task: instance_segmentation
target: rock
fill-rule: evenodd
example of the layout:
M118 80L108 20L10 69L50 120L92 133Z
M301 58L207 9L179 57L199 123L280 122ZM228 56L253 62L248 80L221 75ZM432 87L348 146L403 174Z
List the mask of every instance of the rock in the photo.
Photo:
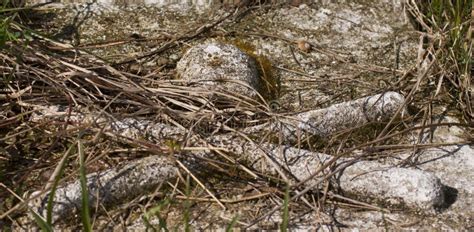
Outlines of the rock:
M381 200L385 200L387 204L396 205L402 205L411 208L424 210L427 212L434 212L444 204L444 189L439 179L432 173L421 170L405 168L400 168L387 165L383 165L379 163L371 161L361 161L350 166L345 169L340 178L340 186L343 191L369 198Z
M363 125L370 122L380 122L384 120L388 120L395 115L395 113L399 108L403 106L405 100L403 96L395 92L387 92L385 93L371 96L333 105L327 108L310 111L296 115L297 128L323 137L328 136L333 133L342 130Z
M200 86L213 91L219 89L223 89L233 93L237 93L245 96L249 96L255 98L258 94L258 90L261 84L260 83L259 73L254 59L233 45L214 42L210 42L198 45L189 49L178 63L176 69L179 76L186 84Z
M435 230L450 231L464 231L472 224L474 216L474 186L472 182L474 179L474 146L467 144L466 137L469 138L469 128L465 128L461 127L462 123L458 119L448 116L436 116L431 119L433 125L428 127L424 127L424 131L414 130L411 135L407 139L414 144L431 144L436 146L423 149L419 149L415 153L411 152L397 154L396 159L388 159L384 162L392 166L400 164L400 160L409 159L413 166L413 170L418 170L434 174L441 182L443 186L444 198L444 202L439 209L435 216L425 217L418 217L403 211L394 214L395 212L388 214L377 212L371 212L357 213L340 210L336 217L345 225L367 231L377 230L380 226L387 222L386 219L402 224L410 225L405 229L420 231L431 231ZM421 123L416 123L409 126L416 127L425 125ZM439 127L438 123L446 124ZM361 181L368 177L362 176ZM441 145L452 143L452 145ZM453 123L451 126L447 123ZM370 226L368 222L372 222Z
M429 172L406 168L400 168L371 161L359 161L346 168L340 175L337 185L345 192L359 196L366 196L379 201L395 205L400 205L419 210L430 212L444 204L443 186L438 178ZM296 181L304 180L309 177L324 164L333 158L332 156L289 146L283 146L267 143L257 144L243 140L237 136L222 135L209 138L208 142L214 146L225 148L236 155L243 157L252 164L253 168L261 172L274 175L278 174L296 178ZM157 139L171 138L180 139L187 131L175 127L149 121L128 118L113 123L105 128L125 137L138 138L142 137L146 134ZM328 168L307 182L306 186L313 186L317 189L323 187L316 183L321 181L322 176L332 170ZM375 99L390 101L380 96L376 97L372 96L363 100L355 100L352 105L354 106L361 102L370 102L364 106L375 105ZM193 160L189 162L183 161L198 172L201 168ZM194 155L204 157L209 156L209 151L194 151ZM80 189L77 183L62 189L71 189L78 194ZM201 141L190 140L189 142L200 146L207 147ZM399 99L400 95L385 94L385 97ZM341 158L336 162L340 164L350 160ZM374 113L370 117L375 121L379 114ZM146 179L154 176L142 176L144 182L151 181ZM395 110L395 106L387 107ZM352 104L340 103L346 106ZM169 167L171 169L175 169L174 165ZM59 116L56 112L52 115ZM131 174L134 176L139 174Z
M474 179L474 145L467 143L470 137L468 128L460 127L460 120L450 116L433 117L433 124L443 123L446 125L440 126L432 126L424 130L420 139L420 130L413 131L412 137L408 138L415 144L419 143L424 144L440 144L453 143L449 145L433 147L421 150L414 155L410 154L400 155L401 158L413 157L412 160L419 169L435 173L446 187L448 201L442 216L448 218L451 222L455 222L461 225L471 224L474 217L474 186L472 183ZM413 126L420 126L423 124L416 124Z
M472 183L474 179L474 147L467 145L458 145L454 146L447 146L427 149L422 151L417 154L418 159L418 163L417 167L423 170L435 173L447 187L451 198L449 204L445 206L450 208L445 213L449 214L456 213L460 215L464 218L474 218L474 186Z
M297 141L307 135L314 136L326 137L336 132L351 128L358 127L371 122L382 122L385 120L390 120L395 114L399 108L403 106L405 99L402 95L395 92L388 92L336 104L326 108L308 111L285 118L281 120L284 124L279 122L260 125L246 129L245 133L255 133L262 130L270 130L283 133L284 137L286 141Z
M177 168L170 157L156 155L136 160L119 168L115 168L101 172L91 174L87 175L87 181L90 209L93 209L97 201L105 208L113 207L133 198L154 190L160 184L177 175ZM81 215L77 212L81 208L82 200L80 180L74 182L60 187L55 192L52 210L53 222L65 221ZM48 192L29 204L32 210L38 214L46 218L49 193ZM32 193L32 197L38 196L42 191Z
M339 173L337 180L333 180L333 185L337 185L343 192L360 197L364 201L374 200L387 204L397 206L402 206L417 210L421 210L427 213L434 213L445 203L444 192L444 188L439 179L433 174L426 171L407 168L400 168L384 164L374 161L359 161L352 164ZM247 158L251 160L254 168L263 172L275 174L279 172L274 167L281 167L286 170L299 181L304 180L312 176L317 169L334 157L325 154L287 146L281 146L263 143L258 145L254 144L248 144L244 146L231 145L233 152L245 154ZM332 171L329 167L307 182L305 186L314 186L315 189L322 188L321 181L322 176ZM267 153L276 165L270 165L268 161L255 155L263 152ZM340 158L336 164L343 165L352 160L345 158ZM258 159L263 160L258 163Z

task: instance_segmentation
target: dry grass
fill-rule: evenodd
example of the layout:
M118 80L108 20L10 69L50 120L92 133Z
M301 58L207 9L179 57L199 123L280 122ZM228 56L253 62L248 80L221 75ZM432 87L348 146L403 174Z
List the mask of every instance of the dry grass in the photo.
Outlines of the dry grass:
M208 91L180 85L178 80L173 84L159 76L172 76L173 70L164 69L158 74L139 75L128 72L121 66L106 63L79 50L72 49L68 45L49 40L34 34L31 43L21 38L17 41L7 41L0 53L0 68L2 75L0 86L0 199L1 226L6 228L19 222L26 212L23 202L30 191L43 188L70 145L75 143L79 135L84 143L86 168L90 172L106 169L126 161L153 154L174 156L179 160L189 154L189 137L205 138L220 133L237 132L245 127L277 118L264 100L254 100L228 92L215 92L210 102ZM385 209L339 195L329 184L319 191L301 187L304 181L289 187L289 194L285 195L286 183L278 176L269 176L251 169L245 161L216 149L213 156L202 160L206 171L197 175L183 166L180 176L175 183L168 183L160 187L151 195L130 201L113 209L107 209L105 216L93 216L93 226L98 230L104 226L106 221L124 225L135 220L138 215L156 216L161 220L161 224L169 227L198 220L213 222L219 221L241 227L259 223L262 228L278 229L278 225L264 225L262 220L273 211L290 210L289 218L282 220L291 224L292 220L310 212L324 218L328 209L335 207L346 207L369 210L381 210ZM466 57L463 52L471 53L472 42L462 36L470 22L464 20L454 26L436 26L414 6L410 5L426 31L422 34L428 38L428 42L420 40L420 46L425 48L418 63L428 62L428 69L419 65L401 75L398 82L392 83L392 88L404 93L407 98L406 105L412 107L412 116L400 122L397 116L387 124L363 127L341 132L321 144L313 143L305 145L309 149L316 147L336 157L317 172L334 164L337 159L356 149L365 149L369 155L361 158L378 159L382 156L372 157L370 151L396 151L413 149L413 146L403 145L402 136L412 131L433 126L431 120L439 113L436 106L443 106L464 118L465 122L456 125L472 128L473 106L470 98L472 94L470 56ZM67 114L62 120L48 119L37 122L30 121L38 106L63 105L68 113L80 108L94 117L103 117L113 121L127 117L144 118L188 129L189 134L180 141L165 141L160 138L130 139L103 131L103 121L85 124L77 123ZM77 176L80 158L74 153L67 164L62 182L68 181ZM206 35L204 31L196 31L173 41L164 42L158 52L163 52L179 42L195 39L197 35ZM246 212L235 219L228 217L215 218L202 212L217 210L224 207L230 212ZM422 126L415 128L406 126L411 122L422 120ZM327 182L336 172L326 174L322 182ZM275 138L270 137L263 140L252 138L256 144ZM210 30L220 22L208 24L205 30ZM139 58L144 58L155 54L142 54ZM18 33L24 30L13 26ZM137 59L126 59L128 64ZM321 219L323 223L332 223L328 220ZM453 34L457 35L459 40L452 38ZM251 138L241 135L245 141ZM404 160L405 164L414 160Z

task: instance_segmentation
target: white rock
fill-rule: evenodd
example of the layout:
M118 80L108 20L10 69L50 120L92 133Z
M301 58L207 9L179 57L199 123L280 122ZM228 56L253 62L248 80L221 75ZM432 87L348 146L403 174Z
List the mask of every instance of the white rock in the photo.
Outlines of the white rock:
M389 166L372 161L360 161L345 169L340 175L338 184L343 191L360 196L368 196L379 201L396 205L402 205L419 210L432 211L444 203L443 188L438 178L429 172L419 170ZM238 136L222 135L209 138L209 144L227 149L249 161L255 169L268 174L276 174L283 170L293 181L300 181L308 178L325 163L333 157L328 155L292 147L265 143L257 144L243 140ZM118 170L113 169L101 174L97 174L88 176L90 189L99 191L101 201L106 205L113 199L119 199L135 194L139 194L149 186L170 177L176 168L167 161L161 161L156 157L150 157L139 161L146 168L138 168L135 163ZM164 138L181 138L187 131L170 126L150 121L128 118L105 127L115 133L131 138L142 137L146 134L157 139ZM58 215L69 214L80 205L80 188L79 183L75 182L59 189L55 198L60 204L55 205L54 214ZM378 105L370 97L363 100L356 100L355 103L370 103L361 105L371 106ZM321 179L321 175L326 174L331 170L327 169L306 184L312 186ZM137 169L129 176L120 174L120 178L113 178L127 169ZM196 151L195 156L210 156L210 151ZM197 173L201 167L191 161L189 164ZM393 97L397 100L403 99L399 95L387 94L388 98ZM378 119L381 114L373 114L368 118ZM107 183L110 188L106 189L97 183ZM188 141L197 145L203 145L201 141ZM264 158L263 153L267 154L270 160ZM44 206L46 198L42 198L42 206ZM348 161L341 158L338 163ZM126 181L131 181L132 185L126 185ZM44 208L40 208L40 213L44 214ZM378 96L379 101L385 97ZM111 191L116 195L109 195ZM397 107L388 107L393 110ZM358 105L345 103L345 105ZM145 159L158 159L154 161ZM314 186L319 189L322 186ZM279 167L279 171L274 167Z
M469 130L456 125L445 125L441 126L432 126L424 130L420 137L421 130L414 131L410 139L412 143L431 144L435 144L452 143L453 145L446 146L438 145L440 146L421 150L415 154L416 167L436 174L447 188L449 201L446 209L443 215L449 215L457 220L461 224L465 224L462 220L471 221L474 216L474 146L466 143L467 142ZM460 123L458 119L448 116L434 118L432 123ZM399 157L408 157L414 154L404 154ZM416 124L413 126L421 126L421 124Z
M310 111L296 115L298 128L316 135L323 136L327 136L334 132L366 124L366 123L380 121L389 119L394 116L395 112L404 104L404 97L396 92L387 92L385 93L336 104L324 109Z
M136 160L122 167L110 169L102 172L94 173L87 175L87 181L90 209L93 209L94 205L99 201L101 205L106 208L118 205L126 201L154 190L160 184L177 175L177 168L169 157L156 155ZM55 193L53 206L52 210L53 222L66 220L79 216L78 212L81 207L82 199L80 182L78 180L74 182L58 188ZM49 194L48 192L30 203L30 207L38 214L46 217ZM38 196L42 192L38 191L32 194L32 197Z
M314 135L322 137L330 136L332 133L360 126L370 122L380 122L391 119L399 108L403 106L405 100L403 96L395 92L387 92L382 94L379 94L337 104L331 106L326 108L309 111L281 119L282 123L271 123L257 126L244 130L248 133L254 133L261 130L268 130L269 127L272 131L282 132L286 141L297 141L303 136L309 135L312 136Z
M338 176L338 181L333 181L333 185L338 185L344 192L364 198L363 200L374 200L398 206L404 206L418 210L422 210L428 213L433 213L443 205L445 200L444 195L444 190L440 180L433 174L427 171L405 168L400 168L382 164L375 161L359 161L344 169ZM266 152L277 166L288 171L291 175L300 181L312 176L323 164L329 161L333 157L325 154L292 147L269 144L262 144L258 145L247 145L243 148L245 153L250 160L254 159L253 167L268 173L276 174L275 166L271 165L265 160L258 162L259 156L255 156L260 152ZM332 171L328 168L306 183L307 186L313 186L320 181L322 176ZM338 165L351 160L341 158L337 161ZM232 150L239 154L240 146L234 145L237 148ZM316 189L323 186L315 186ZM365 199L366 196L371 199Z
M240 94L245 96L256 97L260 86L260 80L258 70L254 59L233 45L214 42L208 42L208 43L197 45L189 49L178 63L176 69L179 76L188 84L192 85L203 86L212 91L220 88L231 92Z
M345 169L340 178L340 185L343 190L357 195L374 199L385 200L388 204L403 205L412 208L425 210L429 212L433 212L444 204L444 196L443 187L440 181L434 174L421 170L393 167L375 162L371 161L361 161L350 166Z

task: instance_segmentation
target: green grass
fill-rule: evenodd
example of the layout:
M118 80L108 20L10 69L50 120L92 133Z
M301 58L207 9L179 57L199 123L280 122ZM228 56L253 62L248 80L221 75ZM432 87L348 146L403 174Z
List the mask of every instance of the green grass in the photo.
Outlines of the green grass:
M74 150L74 144L71 144L70 146L59 163L56 167L55 173L57 173L54 179L49 195L47 207L47 215L46 220L47 218L47 222L50 226L52 223L52 213L53 209L54 197L57 187L62 176L63 176L67 161L70 155Z
M6 44L13 41L18 41L19 39L23 39L22 41L23 45L32 40L31 36L32 30L25 25L21 20L27 18L25 11L33 9L30 7L13 7L10 0L0 0L0 50L4 49Z
M46 221L43 217L39 215L35 212L32 210L29 211L32 213L32 214L36 223L41 230L41 231L46 232L52 232L53 230L51 224Z
M472 48L468 33L469 28L470 12L472 1L462 0L452 1L432 0L423 19L427 21L433 34L439 34L431 43L438 45L434 48L439 50L438 64L446 77L443 81L453 94L459 102L466 97L466 91L469 87L471 74L472 61L471 52ZM58 172L55 176L50 192L47 208L47 214L45 218L32 211L32 214L39 228L43 231L52 231L53 197L60 180L64 175L66 164L71 154L76 154L76 147L80 163L79 172L82 194L81 220L84 231L92 231L91 216L89 205L88 192L85 165L86 156L82 142L78 140L71 145L66 152L58 153L63 155L63 160L58 163L56 168ZM10 42L21 39L22 34L14 29L15 21L18 17L16 9L9 8L5 1L0 7L0 47ZM175 203L170 198L166 198L147 210L143 217L148 228L157 231L169 231L166 219L163 215L165 208ZM192 231L190 224L192 214L190 214L192 202L189 198L192 194L189 175L185 182L185 194L188 198L177 207L182 210L180 225L174 230L183 229L187 231ZM288 231L289 219L290 192L287 186L284 196L282 211L282 221L280 225L280 231ZM230 232L239 219L235 216L225 230ZM172 140L168 145L171 151L179 150L179 146ZM158 226L151 225L150 221L154 216L158 217Z
M167 232L169 231L166 220L161 214L161 211L166 207L172 203L170 199L168 198L163 199L165 200L160 201L158 205L153 207L149 210L143 215L143 220L147 230L158 231L163 231ZM154 225L152 225L150 221L153 216L157 216L158 218L159 223L159 227L157 230Z
M52 222L53 214L54 198L57 187L64 173L65 167L66 169L66 164L71 154L74 153L76 144L77 144L77 152L79 156L80 167L79 168L79 178L81 186L82 205L81 206L81 218L83 226L83 231L89 232L92 231L92 225L90 220L89 201L89 197L86 174L86 170L84 148L82 141L78 138L77 143L71 144L61 160L56 167L54 179L49 194L47 207L46 214L46 219L39 215L35 212L31 210L35 221L39 228L44 232L48 231L52 231L53 225L53 220Z
M441 0L432 0L430 7L427 13L427 16L434 31L440 32L445 35L444 48L446 52L441 58L444 62L456 64L455 71L462 75L467 73L469 71L468 67L471 65L471 53L470 38L468 38L468 33L470 25L469 23L472 6L472 0L457 0L453 1Z
M285 191L283 207L282 220L282 222L280 226L280 230L281 232L285 232L288 231L289 219L289 204L290 198L289 185L287 185Z
M472 41L470 33L470 28L472 4L472 0L431 0L429 1L418 1L417 5L418 11L413 9L409 10L415 17L419 23L418 28L429 35L426 46L432 54L436 54L435 77L438 78L438 86L443 86L446 92L454 102L456 106L468 121L474 117L474 111L470 105L471 84L471 70L473 61L472 56ZM438 93L438 89L432 92Z
M237 214L236 216L234 216L230 223L227 226L225 231L228 232L232 232L234 227L237 222L238 218L239 218Z
M89 197L87 181L86 175L85 164L85 160L84 147L81 140L78 140L78 149L80 164L80 178L81 190L82 202L81 217L83 225L83 231L87 232L91 232L92 231L92 227L90 219L89 204Z
M164 232L170 231L167 224L166 219L162 214L163 208L176 204L176 202L172 200L168 197L166 197L162 200L155 206L146 211L142 218L147 229L151 231L166 231ZM191 183L190 178L188 175L185 180L184 193L187 198L181 203L182 209L183 207L182 221L180 224L176 225L172 231L192 231L190 223L191 217L191 212L190 214L192 202L188 198L191 194ZM158 224L159 222L158 228L150 222L155 215L158 219ZM183 225L183 230L181 230L180 225Z
M7 0L0 4L0 49L4 49L3 48L8 41L12 41L17 39L19 35L18 34L18 33L13 32L11 28L12 23L18 15L15 11L11 11L15 8L10 7L9 1Z
M469 34L472 4L472 0L457 0L453 1L441 0L433 0L429 14L432 14L432 22L435 24L434 29L444 35L440 41L442 45L440 54L438 58L441 62L442 69L448 77L450 87L449 92L454 98L456 104L461 110L468 120L474 116L471 106L469 105L471 88L472 46L472 41Z

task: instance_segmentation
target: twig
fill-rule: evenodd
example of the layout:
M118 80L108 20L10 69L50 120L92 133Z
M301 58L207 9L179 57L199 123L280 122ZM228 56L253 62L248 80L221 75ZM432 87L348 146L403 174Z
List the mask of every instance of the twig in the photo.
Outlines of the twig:
M305 189L294 196L290 198L290 201L294 201L308 192L318 185L332 176L336 174L345 168L353 164L353 162L348 162L325 176L311 185L305 188ZM247 229L253 225L254 225L260 221L270 216L275 212L279 210L283 205L283 203L279 203L279 204L260 217L251 222L246 228ZM330 165L336 162L339 158L339 156L336 156L329 161L325 164L320 167L315 173L315 174L319 174L321 171L325 169ZM304 183L308 181L308 180L313 178L311 177L299 183Z
M191 34L186 33L186 34L179 37L171 40L167 42L163 45L157 49L132 58L126 59L122 61L113 64L113 66L117 66L133 62L137 60L156 55L176 46L178 41L182 41L184 42L194 38L214 27L219 24L233 15L233 14L229 13L228 14L222 17L214 22L199 27L194 30L191 31Z
M176 160L176 161L180 167L184 169L201 187L222 207L223 208L221 209L226 210L226 208L222 202L205 186L198 178L194 176L190 170L178 160Z

